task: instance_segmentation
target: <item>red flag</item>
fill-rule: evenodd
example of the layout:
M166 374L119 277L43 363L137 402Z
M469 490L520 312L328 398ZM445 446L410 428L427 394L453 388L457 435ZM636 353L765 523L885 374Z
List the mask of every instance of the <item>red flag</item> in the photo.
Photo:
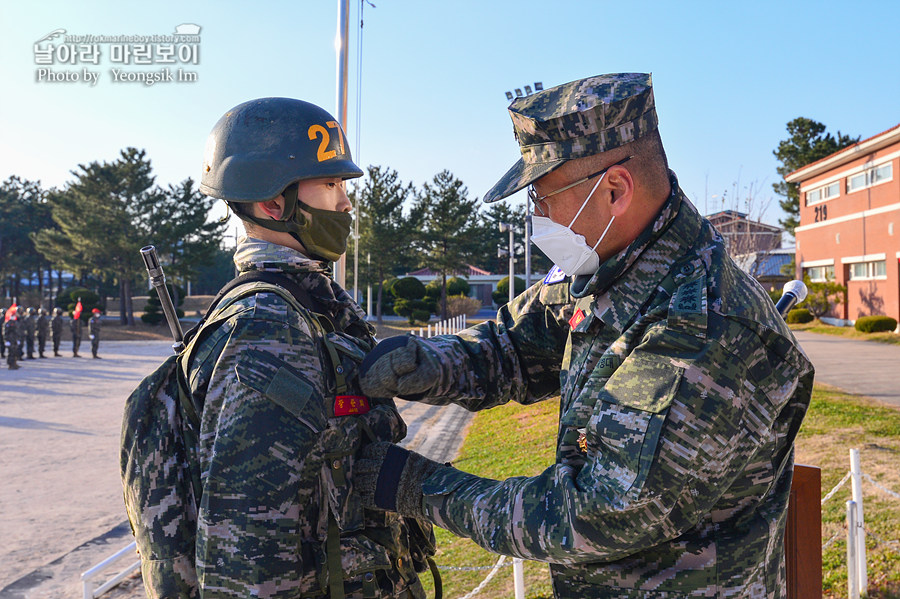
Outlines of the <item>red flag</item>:
M76 320L80 318L82 311L82 304L80 300L76 304L72 318Z
M9 309L5 312L4 323L9 321L10 319L14 317L16 313L17 307L16 303L14 302Z

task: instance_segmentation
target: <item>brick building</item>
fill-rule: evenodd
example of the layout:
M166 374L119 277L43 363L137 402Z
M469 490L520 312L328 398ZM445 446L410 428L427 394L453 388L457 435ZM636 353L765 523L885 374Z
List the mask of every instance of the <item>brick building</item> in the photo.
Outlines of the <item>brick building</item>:
M783 231L780 227L767 224L749 219L747 214L731 210L725 210L705 216L723 237L726 250L732 257L755 252L768 252L775 249L781 248L781 238Z
M787 175L785 181L800 184L800 225L795 229L797 274L809 276L813 282L832 279L847 287L847 301L834 307L828 316L836 323L849 324L864 315L886 315L900 319L900 172L900 124L868 139L859 142Z

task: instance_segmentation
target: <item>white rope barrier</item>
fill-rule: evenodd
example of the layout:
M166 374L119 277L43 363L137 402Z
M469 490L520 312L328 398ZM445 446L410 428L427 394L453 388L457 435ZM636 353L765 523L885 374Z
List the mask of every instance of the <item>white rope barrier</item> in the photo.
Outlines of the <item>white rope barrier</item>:
M852 473L848 472L835 487L822 499L821 504L823 504L832 498L843 485L850 479L851 474Z
M887 494L895 498L900 499L900 493L897 493L885 487L874 480L871 476L866 473L862 473L862 477L866 479L870 484Z
M492 568L490 572L487 576L477 587L461 598L462 599L470 599L478 595L500 570L506 560L506 556L501 556Z

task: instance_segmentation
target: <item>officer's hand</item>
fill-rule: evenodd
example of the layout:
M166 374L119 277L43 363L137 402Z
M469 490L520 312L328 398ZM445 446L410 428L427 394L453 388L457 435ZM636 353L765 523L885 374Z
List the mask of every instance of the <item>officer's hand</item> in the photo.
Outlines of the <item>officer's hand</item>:
M354 477L354 487L360 494L364 507L394 511L406 516L424 519L422 484L441 464L393 444L383 442L370 444L363 449L355 464Z
M439 360L436 352L427 341L413 335L390 338L378 344L365 358L360 366L360 382L363 392L370 397L392 397L399 396L411 399L428 391L439 380L441 372Z

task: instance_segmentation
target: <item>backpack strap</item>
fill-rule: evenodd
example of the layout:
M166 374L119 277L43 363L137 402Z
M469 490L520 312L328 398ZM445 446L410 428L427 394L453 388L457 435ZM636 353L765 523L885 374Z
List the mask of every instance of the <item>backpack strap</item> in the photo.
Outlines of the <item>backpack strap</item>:
M200 322L185 333L184 338L185 348L179 356L180 366L178 370L180 400L186 417L195 427L199 427L200 418L190 396L186 370L193 358L194 348L198 346L201 339L214 331L218 322L216 316L234 303L246 297L263 292L273 292L280 296L302 315L309 315L308 321L314 329L318 330L328 353L336 381L336 391L338 395L345 393L347 387L346 378L336 349L325 333L337 330L329 315L320 313L313 309L316 303L306 290L282 273L270 271L249 271L229 281L216 295ZM231 292L245 286L235 294Z

